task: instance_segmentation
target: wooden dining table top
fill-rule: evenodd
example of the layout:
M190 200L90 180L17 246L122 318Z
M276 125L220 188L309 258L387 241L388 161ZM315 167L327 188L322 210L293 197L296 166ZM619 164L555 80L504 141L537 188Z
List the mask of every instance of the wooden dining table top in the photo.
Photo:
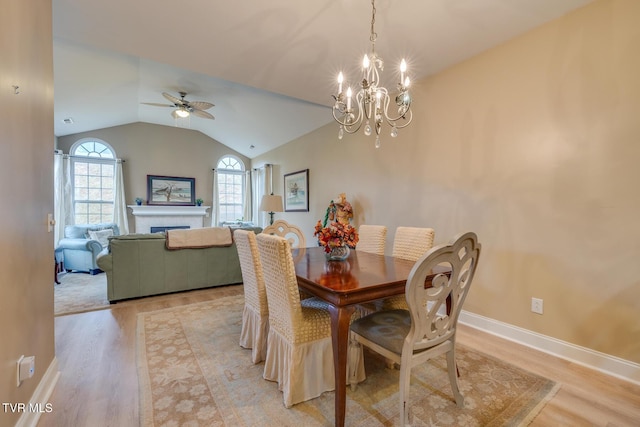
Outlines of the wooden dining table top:
M295 269L300 288L313 288L313 293L325 300L337 306L356 304L396 295L404 294L407 279L415 262L390 256L380 255L353 250L345 261L327 261L322 247L298 249ZM448 270L443 268L442 272Z

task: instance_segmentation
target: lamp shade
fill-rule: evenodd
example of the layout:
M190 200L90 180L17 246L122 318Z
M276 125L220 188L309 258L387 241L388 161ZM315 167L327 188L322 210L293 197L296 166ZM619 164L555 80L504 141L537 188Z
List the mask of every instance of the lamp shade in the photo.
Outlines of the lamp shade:
M260 206L260 211L271 212L283 212L283 205L282 196L278 195L272 195L263 195Z

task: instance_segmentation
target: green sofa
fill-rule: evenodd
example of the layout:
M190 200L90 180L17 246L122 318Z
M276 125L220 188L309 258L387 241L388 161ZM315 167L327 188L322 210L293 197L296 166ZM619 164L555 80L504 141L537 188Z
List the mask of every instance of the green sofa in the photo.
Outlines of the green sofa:
M107 298L112 303L121 300L238 283L243 281L235 242L232 246L169 250L165 246L166 238L164 233L150 233L148 234L132 234L110 237L108 250L100 254L97 260L98 265L107 275ZM245 228L258 233L263 230L257 227Z

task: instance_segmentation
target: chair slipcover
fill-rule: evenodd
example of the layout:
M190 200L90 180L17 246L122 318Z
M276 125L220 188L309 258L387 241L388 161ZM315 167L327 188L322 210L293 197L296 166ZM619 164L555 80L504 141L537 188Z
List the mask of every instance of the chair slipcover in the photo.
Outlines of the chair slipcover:
M267 297L261 263L256 242L256 236L253 231L241 230L235 230L234 238L238 252L242 274L245 300L243 312L240 345L244 348L252 349L252 361L257 364L265 359L267 351L267 339L269 327Z
M408 400L412 367L423 363L432 358L446 353L448 375L457 405L462 407L465 399L459 391L455 358L455 340L458 318L476 270L481 248L475 233L470 232L457 236L447 245L435 246L417 262L410 273L406 286L405 294L408 310L396 310L376 312L353 322L351 326L352 334L357 341L396 363L400 363L400 377L399 398L401 427L407 425L409 412ZM437 274L432 280L431 287L425 288L425 280L434 267L440 265L448 265L451 269L450 277L443 273ZM449 299L450 309L446 308Z
M357 250L380 255L384 255L385 251L387 228L386 226L378 225L361 225L358 230L359 240L355 250Z
M387 227L382 225L361 225L358 230L359 240L356 249L358 251L371 253L381 255L385 254ZM370 314L378 310L381 303L377 301L375 302L371 302L359 304L356 306L360 317Z
M429 250L433 247L435 232L432 228L406 227L401 226L396 229L392 253L392 256L416 262ZM400 295L399 296L391 297L384 300L378 305L379 309L383 310L402 309L407 310L408 308L404 296Z
M271 381L276 381L283 394L284 405L288 408L297 403L317 397L326 391L335 390L335 383L331 327L328 304L316 298L300 299L292 255L289 244L284 237L262 233L256 237L263 269L269 309L269 326L267 353L264 370L264 378ZM347 382L352 384L365 379L362 350L359 345L349 347L347 374Z
M392 256L412 261L416 261L422 257L428 250L432 248L434 240L435 232L432 228L406 227L401 226L396 229L393 246Z

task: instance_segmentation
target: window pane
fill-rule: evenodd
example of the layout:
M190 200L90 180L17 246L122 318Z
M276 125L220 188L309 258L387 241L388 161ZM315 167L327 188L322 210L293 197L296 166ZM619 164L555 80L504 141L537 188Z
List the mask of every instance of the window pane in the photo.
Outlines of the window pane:
M102 170L101 175L107 177L113 177L114 175L114 166L111 164L101 164Z
M75 174L86 175L87 173L88 168L88 164L80 161L75 161L74 164L74 172Z
M91 175L96 176L100 176L101 174L101 165L98 163L90 163L88 169L88 174Z

